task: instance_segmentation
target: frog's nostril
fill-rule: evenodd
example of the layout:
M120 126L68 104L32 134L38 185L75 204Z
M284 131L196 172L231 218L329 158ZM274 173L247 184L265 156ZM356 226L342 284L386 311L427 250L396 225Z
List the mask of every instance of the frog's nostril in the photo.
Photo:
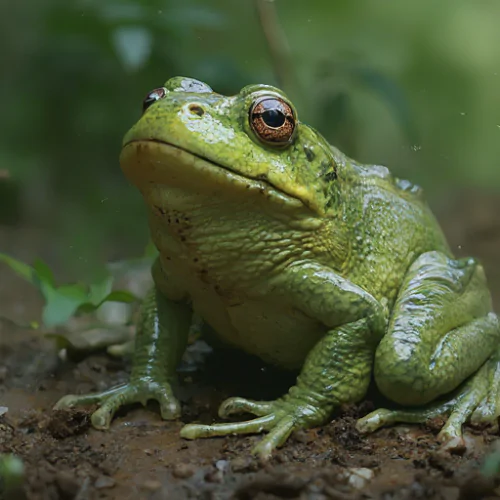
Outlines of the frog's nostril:
M189 110L190 112L199 116L202 116L204 113L204 111L202 107L196 104L190 104L189 106Z

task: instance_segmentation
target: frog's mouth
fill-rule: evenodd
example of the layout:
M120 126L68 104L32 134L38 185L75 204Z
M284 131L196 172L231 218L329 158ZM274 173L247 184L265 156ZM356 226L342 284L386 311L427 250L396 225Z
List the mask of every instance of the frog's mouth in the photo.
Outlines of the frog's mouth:
M134 139L124 144L120 157L120 165L127 178L138 187L150 184L161 184L171 187L194 189L199 192L215 196L229 193L238 197L244 192L257 195L291 208L312 208L302 200L270 183L267 178L254 178L243 175L224 165L219 164L186 150L181 147L155 139Z

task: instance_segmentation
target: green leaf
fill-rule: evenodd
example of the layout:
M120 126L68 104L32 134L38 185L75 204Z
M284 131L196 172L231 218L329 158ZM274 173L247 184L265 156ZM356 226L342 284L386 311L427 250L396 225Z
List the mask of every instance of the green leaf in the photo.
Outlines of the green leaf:
M91 302L84 302L79 304L75 312L75 315L88 314L93 312L99 308L101 304L95 304Z
M55 288L55 282L54 277L52 271L45 262L40 259L36 259L33 265L33 270L35 271L36 275L40 282L46 284L51 288Z
M55 289L47 288L46 303L42 313L43 322L46 327L52 327L63 324L69 320L76 312L81 304L88 301L88 293L85 287L80 284L74 284L72 285L64 285Z
M104 280L99 283L91 284L90 289L88 300L93 304L98 304L102 303L105 299L111 292L114 279L113 276L107 276Z
M128 291L124 290L117 290L112 292L107 296L103 302L112 302L131 303L140 300L135 295Z
M64 324L74 315L93 312L106 302L132 303L138 300L136 296L125 290L112 291L114 276L108 276L100 282L87 286L80 283L56 287L53 274L49 267L38 258L32 267L4 254L0 254L0 261L4 262L19 275L40 289L45 300L42 316L43 325L48 328ZM23 328L38 328L38 323L32 322L28 325L17 325ZM4 318L12 323L14 321Z
M77 312L79 314L85 314L93 312L99 308L103 304L107 302L113 302L130 303L134 302L139 299L131 293L125 290L119 290L111 292L99 302L93 302L87 301L79 305Z
M30 266L5 254L0 253L0 262L4 262L6 264L19 276L25 279L34 285L36 281L34 269Z

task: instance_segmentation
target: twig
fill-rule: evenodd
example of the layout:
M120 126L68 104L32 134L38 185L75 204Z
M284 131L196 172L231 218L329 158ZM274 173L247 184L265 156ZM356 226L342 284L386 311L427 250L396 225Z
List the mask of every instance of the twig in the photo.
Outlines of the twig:
M255 4L261 27L267 43L278 85L289 94L296 95L298 88L295 74L293 68L288 42L285 34L279 23L274 0L255 0Z

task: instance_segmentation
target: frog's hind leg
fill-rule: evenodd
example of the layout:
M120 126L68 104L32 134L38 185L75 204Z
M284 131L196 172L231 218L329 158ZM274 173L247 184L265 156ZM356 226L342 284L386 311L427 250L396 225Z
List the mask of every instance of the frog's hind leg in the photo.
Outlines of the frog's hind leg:
M461 438L461 425L469 419L478 422L494 421L500 412L500 355L496 352L500 339L500 330L498 318L491 310L491 301L482 267L473 259L452 260L440 252L430 252L423 255L410 267L394 307L387 333L382 340L376 352L374 373L378 387L385 396L399 404L411 407L422 407L402 410L377 410L359 420L357 426L361 432L370 432L384 425L399 422L418 423L442 414L450 414L439 436L445 441ZM447 393L451 394L445 402L429 404Z
M448 415L447 421L439 433L438 438L451 448L463 446L462 432L462 425L469 420L475 425L487 425L493 428L497 427L500 414L500 351L489 360L469 379L445 399L418 409L379 409L360 419L357 424L358 430L365 433L374 431L380 427L402 422L407 423L424 423L434 418Z

